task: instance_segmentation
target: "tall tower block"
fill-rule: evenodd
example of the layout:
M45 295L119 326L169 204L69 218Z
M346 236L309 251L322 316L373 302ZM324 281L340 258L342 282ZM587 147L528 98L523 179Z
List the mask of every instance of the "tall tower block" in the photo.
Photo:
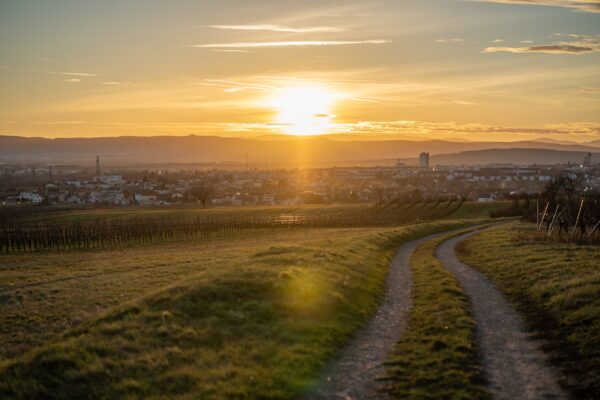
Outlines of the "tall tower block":
M96 175L99 176L100 176L100 158L101 157L97 156L96 161Z
M419 156L419 167L422 168L428 168L429 166L429 152L421 152Z

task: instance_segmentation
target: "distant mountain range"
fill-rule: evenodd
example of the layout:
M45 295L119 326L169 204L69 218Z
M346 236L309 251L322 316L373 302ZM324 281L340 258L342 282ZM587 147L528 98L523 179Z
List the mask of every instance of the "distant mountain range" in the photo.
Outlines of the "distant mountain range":
M353 162L385 160L389 163L399 159L415 159L420 152L427 151L432 155L432 164L477 164L495 162L534 163L581 162L586 152L592 152L595 159L600 161L600 141L591 145L569 144L539 141L499 142L476 142L437 140L350 140L345 136L305 137L275 136L253 138L229 138L213 136L164 136L142 137L74 138L48 139L44 138L29 138L14 136L0 136L0 161L11 162L56 162L92 164L97 154L106 162L120 165L142 163L214 163L221 162L244 163L247 157L250 165L310 166L315 165L347 165Z
M454 154L445 154L435 155L431 157L431 165L466 165L511 163L516 164L542 164L565 163L581 163L586 153L578 151L564 151L548 149L535 149L514 148L510 149L490 149L471 151L466 151ZM592 152L592 160L596 162L600 162L600 151Z

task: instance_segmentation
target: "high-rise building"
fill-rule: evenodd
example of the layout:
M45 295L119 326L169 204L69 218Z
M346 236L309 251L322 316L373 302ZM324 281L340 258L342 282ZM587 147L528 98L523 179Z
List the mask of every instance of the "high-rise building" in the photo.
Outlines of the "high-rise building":
M421 152L419 156L419 167L422 168L429 168L429 153L427 152Z
M592 153L590 152L589 151L585 157L584 156L583 166L586 167L590 167L593 165L592 158Z
M96 175L99 176L100 176L100 158L101 157L97 156L96 161Z

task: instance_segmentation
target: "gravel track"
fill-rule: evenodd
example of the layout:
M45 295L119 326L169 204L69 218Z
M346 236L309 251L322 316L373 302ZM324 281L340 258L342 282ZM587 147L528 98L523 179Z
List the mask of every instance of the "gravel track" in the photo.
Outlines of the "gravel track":
M472 232L446 241L437 248L436 255L448 270L454 274L470 298L476 326L476 336L479 352L482 357L484 371L488 382L488 390L495 399L563 399L568 397L558 384L558 376L548 363L548 358L540 349L539 343L535 341L526 333L522 319L494 285L484 275L458 260L455 250L457 244L477 232Z
M342 353L341 357L337 359L324 369L320 383L303 398L310 399L381 399L381 394L377 393L378 383L377 378L383 376L385 372L384 361L406 328L412 303L411 289L412 285L412 276L409 263L410 257L417 246L447 232L432 235L406 243L400 247L392 262L386 284L387 288L384 299L375 316L358 333Z

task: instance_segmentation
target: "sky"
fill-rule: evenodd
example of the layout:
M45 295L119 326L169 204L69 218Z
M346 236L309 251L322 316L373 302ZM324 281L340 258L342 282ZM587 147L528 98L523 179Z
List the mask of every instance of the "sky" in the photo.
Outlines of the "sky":
M308 135L340 134L352 137L451 139L485 141L545 139L582 142L600 140L600 0L402 0L356 1L248 0L188 1L140 0L66 1L0 0L0 134L57 138L138 135L208 135L250 137L274 134Z

